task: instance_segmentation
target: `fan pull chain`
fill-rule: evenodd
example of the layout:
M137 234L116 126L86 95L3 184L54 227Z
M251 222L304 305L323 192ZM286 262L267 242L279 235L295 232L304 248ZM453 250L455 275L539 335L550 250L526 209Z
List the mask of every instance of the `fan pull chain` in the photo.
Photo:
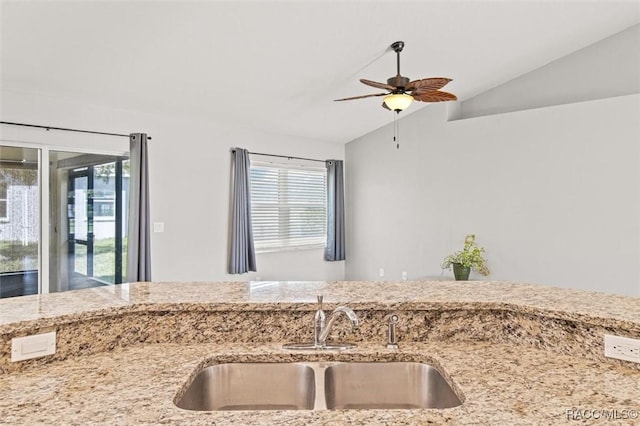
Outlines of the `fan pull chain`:
M395 111L396 113L394 116L394 134L393 139L395 143L396 141L396 148L399 149L399 121L397 118L398 114L399 116L399 111Z
M396 142L396 116L394 113L393 118L393 141Z

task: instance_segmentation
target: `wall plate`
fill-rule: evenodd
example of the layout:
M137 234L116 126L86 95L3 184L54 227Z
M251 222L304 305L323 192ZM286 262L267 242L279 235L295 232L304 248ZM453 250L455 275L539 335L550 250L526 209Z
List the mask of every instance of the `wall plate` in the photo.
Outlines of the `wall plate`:
M53 354L56 352L56 331L52 332L16 338L12 338L11 361L13 362L25 360Z
M614 358L633 362L640 363L640 340L618 336L605 334L604 338L605 348L605 357Z

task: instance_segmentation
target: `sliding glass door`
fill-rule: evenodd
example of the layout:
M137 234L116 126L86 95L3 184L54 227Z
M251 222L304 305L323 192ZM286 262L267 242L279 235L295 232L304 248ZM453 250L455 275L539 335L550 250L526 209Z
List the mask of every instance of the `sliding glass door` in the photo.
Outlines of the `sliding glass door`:
M126 277L127 220L129 185L129 160L126 156L60 151L41 148L10 146L0 142L0 298L70 290L121 283Z

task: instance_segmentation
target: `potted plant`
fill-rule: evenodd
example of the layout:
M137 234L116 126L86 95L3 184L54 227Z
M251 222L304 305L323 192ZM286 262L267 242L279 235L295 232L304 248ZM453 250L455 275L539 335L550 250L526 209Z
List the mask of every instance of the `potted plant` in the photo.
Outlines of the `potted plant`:
M477 246L475 242L475 233L465 236L464 249L446 257L442 265L442 269L449 269L453 266L454 275L456 280L468 280L471 269L475 270L479 273L484 276L488 275L490 271L486 265L486 260L483 258L484 248Z

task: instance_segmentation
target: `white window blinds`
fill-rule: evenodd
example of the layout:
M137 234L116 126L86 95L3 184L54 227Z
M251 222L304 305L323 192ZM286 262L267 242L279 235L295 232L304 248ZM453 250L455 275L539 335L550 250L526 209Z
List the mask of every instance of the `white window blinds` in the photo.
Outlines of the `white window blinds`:
M326 243L326 169L322 167L300 167L268 163L252 162L250 170L252 223L255 247L257 251L266 251L290 248L313 247L324 247Z

